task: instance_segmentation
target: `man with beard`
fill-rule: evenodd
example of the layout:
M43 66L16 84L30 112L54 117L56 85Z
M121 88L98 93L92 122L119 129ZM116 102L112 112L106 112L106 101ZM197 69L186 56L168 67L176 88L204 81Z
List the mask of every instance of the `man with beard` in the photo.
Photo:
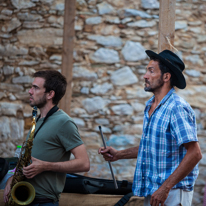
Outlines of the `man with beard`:
M175 54L169 50L165 50L158 54L152 51L148 50L146 52L150 59L144 79L145 79L145 91L155 94L147 101L144 113L143 132L139 146L119 151L111 147L103 148L99 148L99 153L102 154L106 161L115 161L121 159L137 158L137 163L133 183L133 194L136 196L141 196L145 197L144 206L160 206L158 205L174 206L181 205L186 206L190 206L192 202L194 184L199 172L197 164L202 157L197 137L195 114L189 104L175 93L174 86L183 90L186 86L186 82L182 72L185 67L181 59Z
M62 74L57 71L48 70L46 71L39 71L34 74L34 80L31 88L29 91L31 107L36 106L40 109L40 114L37 120L32 150L32 163L28 166L23 168L23 172L26 178L26 181L30 183L34 186L36 194L34 201L29 205L34 206L51 206L59 206L59 198L65 184L66 173L83 172L88 171L90 167L89 159L84 145L78 133L78 129L73 120L63 111L56 106L65 93L67 85L66 79ZM4 192L4 201L6 202L12 179L11 177L7 182ZM71 153L75 156L71 161L70 159ZM30 132L27 136L28 139Z

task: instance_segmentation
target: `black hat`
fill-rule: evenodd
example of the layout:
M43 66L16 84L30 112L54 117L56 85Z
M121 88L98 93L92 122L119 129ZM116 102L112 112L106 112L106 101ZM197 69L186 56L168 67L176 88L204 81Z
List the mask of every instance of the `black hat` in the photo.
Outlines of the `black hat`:
M160 60L164 65L168 67L173 74L174 74L177 79L174 80L174 85L180 89L184 89L186 86L186 82L184 77L182 73L185 68L185 66L182 60L174 53L169 50L165 50L161 52L158 54L150 50L146 50L145 52L149 57L153 57Z

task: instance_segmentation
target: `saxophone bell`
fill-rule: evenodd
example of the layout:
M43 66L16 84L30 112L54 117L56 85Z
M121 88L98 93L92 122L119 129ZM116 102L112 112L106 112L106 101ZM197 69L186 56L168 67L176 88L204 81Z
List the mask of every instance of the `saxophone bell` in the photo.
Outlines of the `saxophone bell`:
M11 192L11 196L13 200L16 204L17 205L27 205L29 204L34 200L35 196L35 190L33 186L30 183L23 181L16 183L12 189Z

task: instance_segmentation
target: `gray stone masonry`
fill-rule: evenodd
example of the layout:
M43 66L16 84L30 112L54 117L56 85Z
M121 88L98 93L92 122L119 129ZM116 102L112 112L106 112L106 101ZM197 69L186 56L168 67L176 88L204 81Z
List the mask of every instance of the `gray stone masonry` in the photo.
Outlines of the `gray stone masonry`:
M73 73L71 115L79 128L80 135L86 146L91 163L91 170L83 175L112 179L107 162L97 153L98 148L103 145L98 128L101 124L107 144L119 149L123 149L139 144L142 132L143 114L145 102L152 96L144 91L144 75L146 66L149 60L144 52L147 49L157 52L158 42L159 0L76 0L75 33L73 59ZM64 0L9 0L0 2L0 157L14 156L15 146L22 143L31 125L31 109L28 103L28 91L31 85L33 73L38 70L49 69L61 71L63 34L64 14ZM206 179L206 67L206 7L205 0L195 0L191 1L181 0L176 0L176 16L174 45L177 49L186 66L184 73L187 83L186 90L177 90L178 94L188 101L195 111L197 122L198 136L203 155L203 159L199 162L200 173L196 182L193 201L193 206L202 206L204 190ZM132 181L135 168L136 160L122 160L112 163L115 176L119 181L124 179Z

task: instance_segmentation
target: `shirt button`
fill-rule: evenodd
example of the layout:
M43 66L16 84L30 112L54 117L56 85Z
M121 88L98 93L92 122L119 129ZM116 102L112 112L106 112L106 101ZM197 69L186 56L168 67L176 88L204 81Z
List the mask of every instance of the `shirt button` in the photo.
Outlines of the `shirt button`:
M141 178L144 179L144 177Z
M143 164L145 164L144 161Z
M144 151L145 153L145 148Z

